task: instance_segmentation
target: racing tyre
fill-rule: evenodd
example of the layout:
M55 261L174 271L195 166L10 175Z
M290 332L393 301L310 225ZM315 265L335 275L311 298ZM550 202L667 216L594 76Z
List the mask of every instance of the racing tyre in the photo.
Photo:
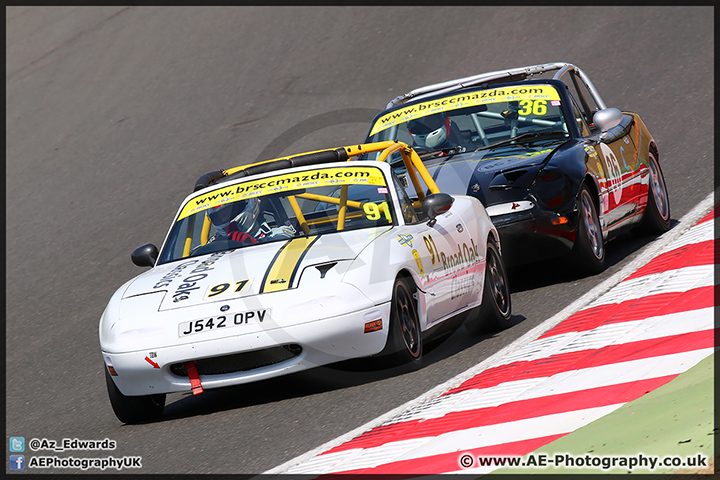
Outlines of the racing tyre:
M577 270L589 274L601 273L606 267L606 254L602 231L596 207L591 194L586 186L582 184L578 197L578 224L575 243L571 252L571 258Z
M160 416L164 408L166 396L165 394L160 394L144 396L126 396L121 393L114 383L106 368L105 375L108 393L113 410L118 419L122 422L128 424L140 423L152 420Z
M641 224L638 229L641 233L658 234L666 232L670 226L670 207L667 189L662 172L655 156L651 150L649 153L649 167L650 175L648 189L648 201Z
M422 345L420 323L414 296L415 288L407 278L397 278L393 288L390 319L389 347L395 352L391 355L390 363L397 365L408 363L419 364L422 356Z
M503 259L500 255L498 247L492 242L488 241L487 248L485 274L481 307L479 316L469 329L473 333L479 333L488 329L494 331L506 329L511 325L511 299L507 274Z

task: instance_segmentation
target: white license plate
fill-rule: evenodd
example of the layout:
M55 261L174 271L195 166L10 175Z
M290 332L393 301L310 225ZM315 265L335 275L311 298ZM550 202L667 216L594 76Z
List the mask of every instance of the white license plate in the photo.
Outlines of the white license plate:
M253 323L261 323L269 319L269 315L270 309L263 309L237 313L231 313L190 321L180 322L178 329L178 333L179 337L205 332L246 325Z

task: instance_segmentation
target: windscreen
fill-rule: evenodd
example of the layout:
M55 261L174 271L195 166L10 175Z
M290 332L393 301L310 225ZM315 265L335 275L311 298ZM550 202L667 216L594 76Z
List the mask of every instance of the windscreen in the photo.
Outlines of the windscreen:
M508 141L520 136L540 138L545 135L556 138L569 136L561 105L561 98L554 86L541 84L520 85L491 89L468 91L401 107L379 117L372 126L368 142L398 140L409 144L420 153L458 147L461 151L490 146L499 142Z
M281 171L277 175L231 184L222 184L189 199L182 207L161 252L158 264L219 251L245 247L302 236L329 234L350 230L394 225L394 209L388 184L381 169L369 166L353 166L348 162L348 166L320 168L301 171Z

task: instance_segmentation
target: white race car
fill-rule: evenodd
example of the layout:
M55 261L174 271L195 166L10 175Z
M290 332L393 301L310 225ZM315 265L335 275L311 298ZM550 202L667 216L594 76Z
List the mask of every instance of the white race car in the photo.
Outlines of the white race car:
M109 395L114 412L123 423L150 421L161 414L167 393L189 391L199 395L203 390L258 381L356 357L379 356L393 362L419 362L425 340L444 331L462 312L469 312L468 329L504 328L510 325L511 302L498 234L477 198L440 193L416 154L407 144L389 141L314 152L208 174L182 204L160 250L148 243L132 252L133 263L152 268L121 286L110 300L99 322L99 335ZM407 168L407 175L399 179L384 160L399 150ZM362 154L381 151L378 161L348 161ZM405 191L411 182L420 198L410 199Z

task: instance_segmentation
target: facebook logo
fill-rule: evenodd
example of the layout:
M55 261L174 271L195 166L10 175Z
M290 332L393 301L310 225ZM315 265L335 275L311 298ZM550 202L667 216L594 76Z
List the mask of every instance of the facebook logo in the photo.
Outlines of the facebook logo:
M10 455L9 466L11 470L24 470L25 466L25 456L23 455Z
M13 452L24 452L25 448L25 441L24 437L10 437L9 445L10 447L10 451Z

